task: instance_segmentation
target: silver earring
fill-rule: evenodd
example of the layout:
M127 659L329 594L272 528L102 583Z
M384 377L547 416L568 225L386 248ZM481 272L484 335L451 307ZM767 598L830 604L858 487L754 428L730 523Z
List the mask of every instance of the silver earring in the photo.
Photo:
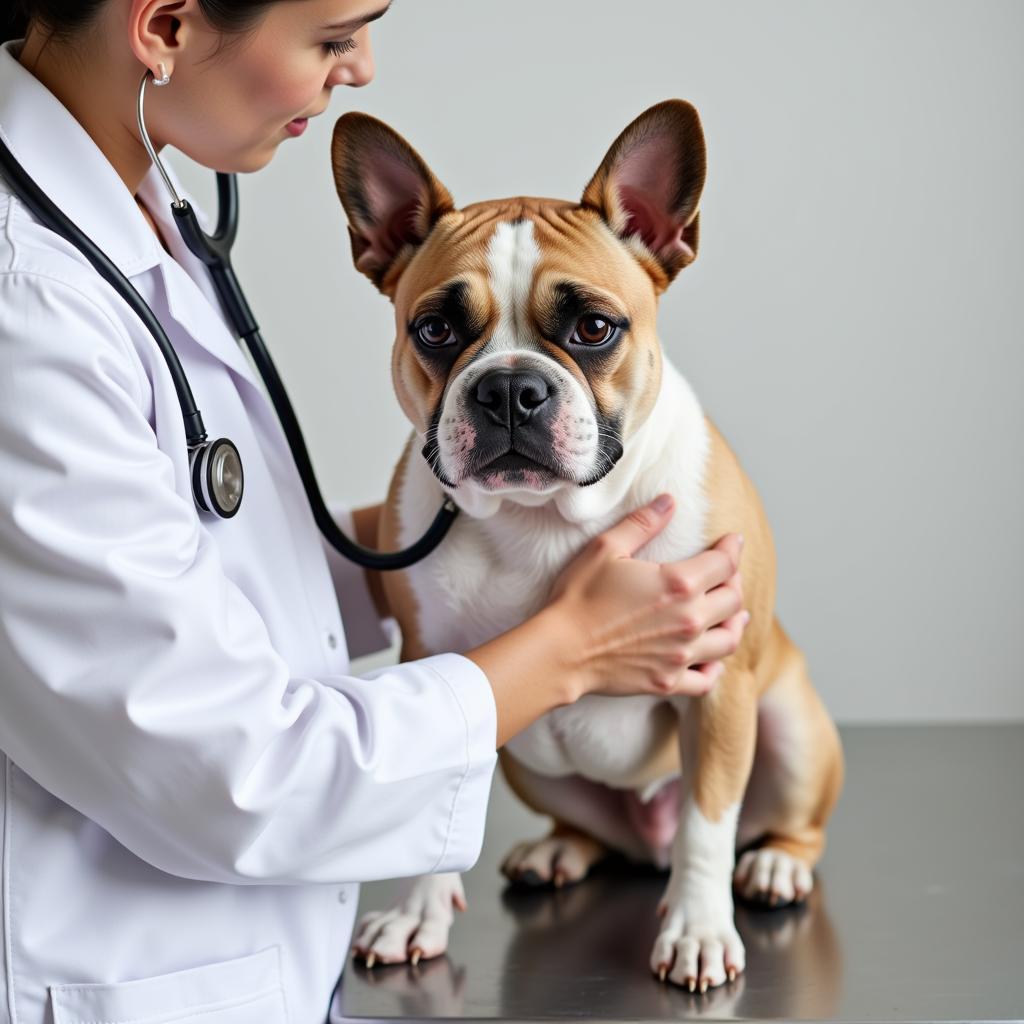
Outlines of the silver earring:
M159 62L157 66L160 73L160 77L153 76L153 84L156 86L166 86L170 81L170 75L167 71L164 63Z

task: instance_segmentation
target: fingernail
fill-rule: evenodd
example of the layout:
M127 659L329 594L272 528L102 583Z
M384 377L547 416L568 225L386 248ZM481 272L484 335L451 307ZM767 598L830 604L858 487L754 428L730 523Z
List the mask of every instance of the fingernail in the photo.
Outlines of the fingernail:
M738 543L740 548L742 548L744 544L744 538L742 534L738 534Z
M666 493L657 496L651 504L655 511L662 513L668 511L672 506L673 500L671 495Z
M748 624L751 618L751 615L749 611L744 611L742 614L743 623L744 625Z

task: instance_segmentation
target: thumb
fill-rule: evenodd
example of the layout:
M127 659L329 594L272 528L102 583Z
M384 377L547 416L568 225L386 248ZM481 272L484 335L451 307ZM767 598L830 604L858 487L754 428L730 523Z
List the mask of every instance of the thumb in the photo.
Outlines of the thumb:
M720 550L726 553L731 560L734 567L734 572L739 568L741 555L744 542L744 538L739 533L729 533L720 538L712 547Z
M674 500L670 494L661 494L648 504L635 509L616 524L602 533L606 545L618 556L631 556L660 532L667 524L674 514L675 506Z

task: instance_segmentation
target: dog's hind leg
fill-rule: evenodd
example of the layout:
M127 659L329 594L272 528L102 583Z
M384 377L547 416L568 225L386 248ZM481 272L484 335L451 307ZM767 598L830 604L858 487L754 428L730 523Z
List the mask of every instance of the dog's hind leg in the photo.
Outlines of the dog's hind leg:
M594 865L612 851L619 852L634 860L649 862L652 854L629 824L623 805L624 793L577 775L558 777L545 776L530 769L503 749L500 754L503 775L510 787L523 803L536 812L554 818L553 831L545 838L518 844L505 858L501 869L512 879L530 884L564 883L582 880Z
M825 824L842 788L843 762L838 733L809 678L805 657L775 620L767 662L773 677L759 699L757 738L754 762L744 799L738 828L737 845L741 851L734 875L734 888L746 899L778 905L802 901L813 887L812 870L825 850Z

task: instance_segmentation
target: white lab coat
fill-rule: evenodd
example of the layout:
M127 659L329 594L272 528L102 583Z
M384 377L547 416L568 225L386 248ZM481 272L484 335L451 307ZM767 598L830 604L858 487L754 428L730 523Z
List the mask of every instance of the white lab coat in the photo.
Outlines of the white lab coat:
M194 1021L204 1024L321 1024L349 945L360 880L467 869L478 858L496 754L496 710L487 678L458 653L437 656L360 678L349 675L349 651L384 641L360 571L325 550L278 422L253 370L222 318L205 270L180 241L155 167L139 192L175 253L168 257L114 170L68 110L14 59L10 42L0 49L0 134L41 187L111 257L157 313L178 353L211 436L229 435L241 450L246 477L244 504L233 520L198 519L192 499L182 419L165 362L147 329L75 249L37 223L0 178L0 810L2 837L0 1023Z

